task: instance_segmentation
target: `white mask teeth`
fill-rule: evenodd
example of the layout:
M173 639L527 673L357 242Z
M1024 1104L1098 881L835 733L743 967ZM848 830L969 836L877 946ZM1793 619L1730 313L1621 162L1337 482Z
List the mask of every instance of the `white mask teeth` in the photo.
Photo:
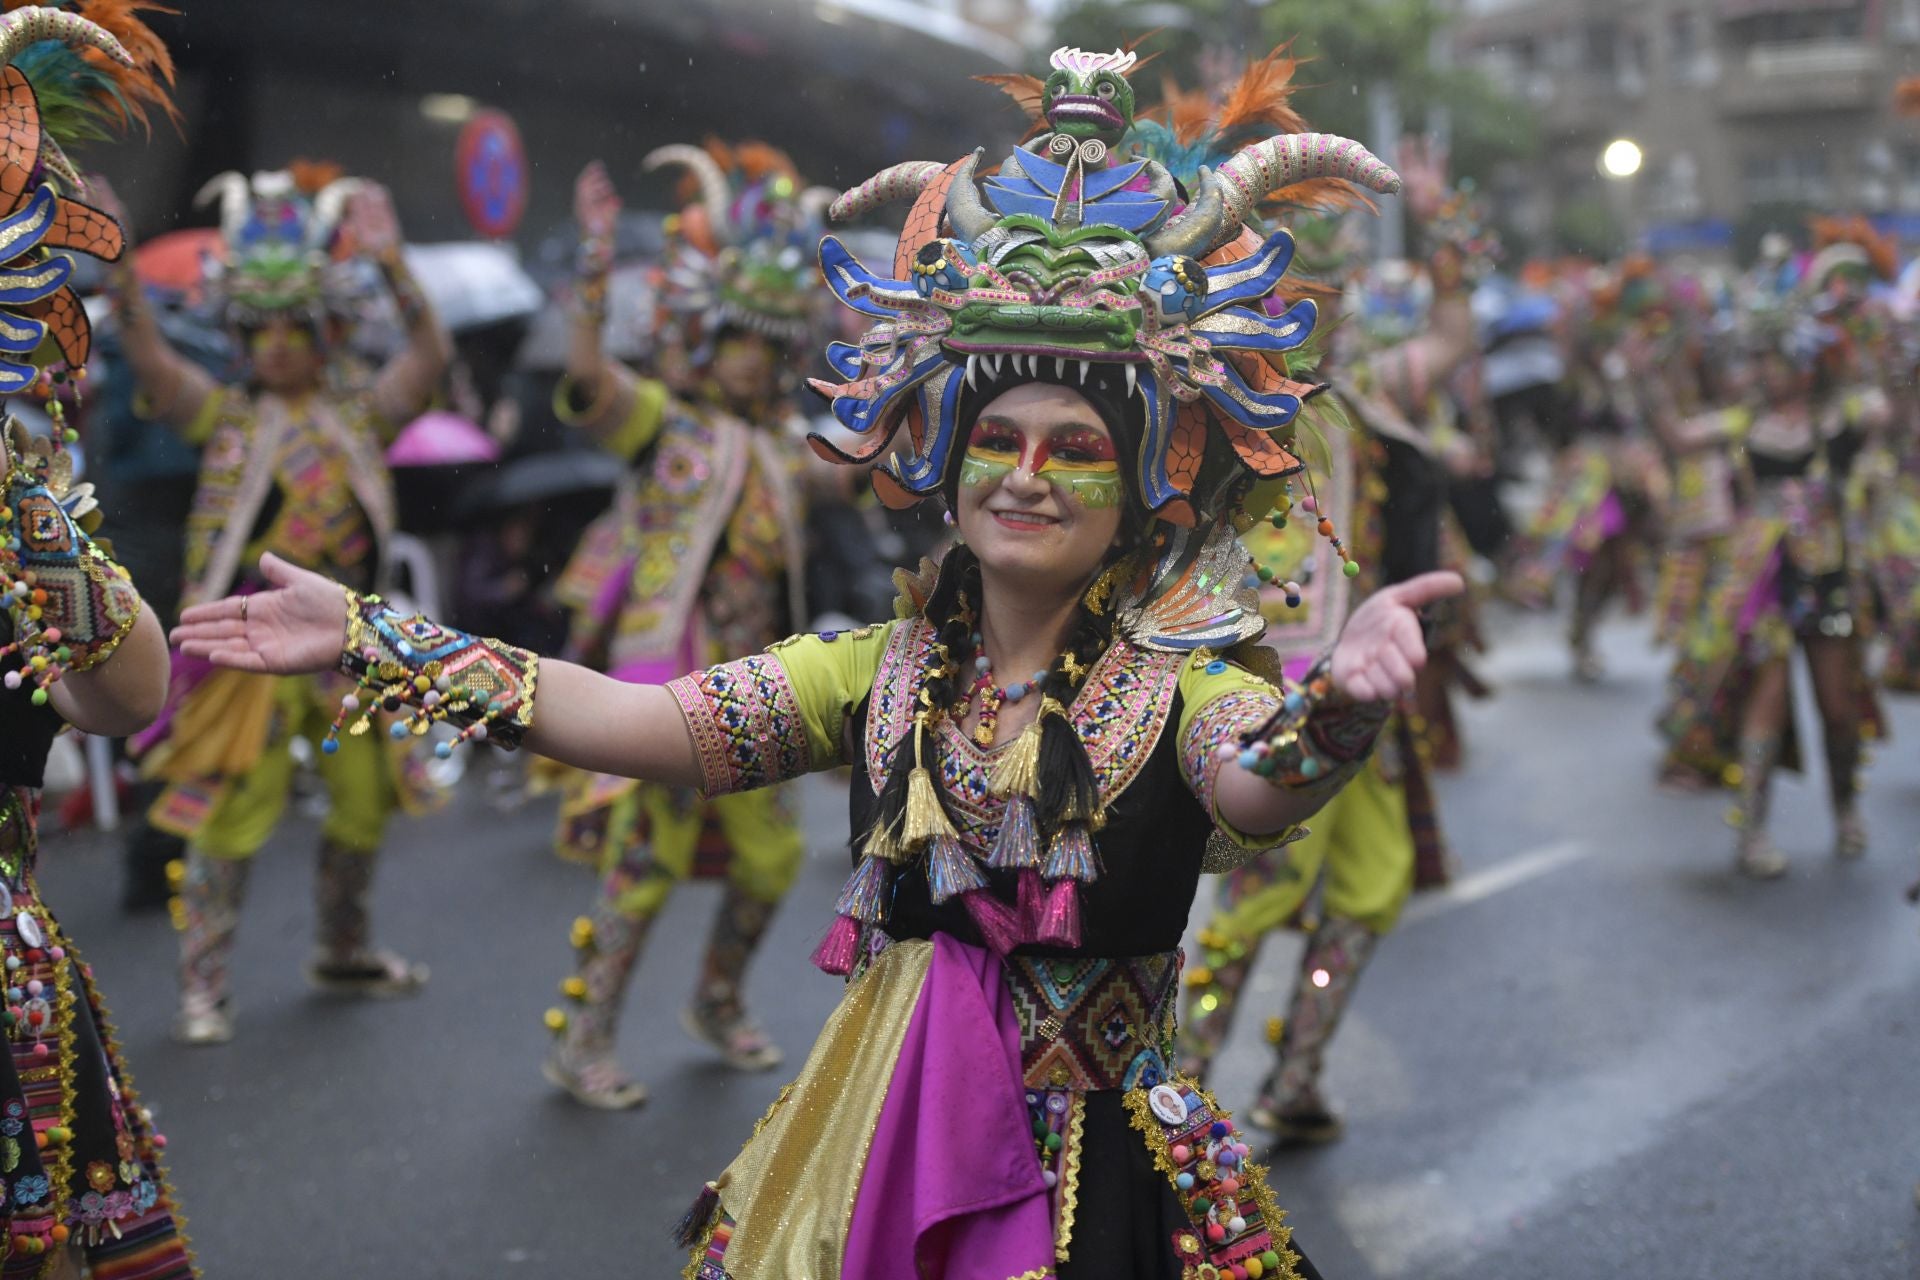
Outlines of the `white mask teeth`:
M1055 357L1055 375L1057 380L1064 380L1066 362L1064 357Z
M1090 362L1083 360L1079 362L1079 382L1084 385L1089 375L1090 369Z
M967 386L970 390L977 390L976 379L979 357L970 353L966 358L964 379Z
M1130 399L1137 391L1137 379L1136 366L1130 362L1125 365L1125 375L1127 387L1127 395Z

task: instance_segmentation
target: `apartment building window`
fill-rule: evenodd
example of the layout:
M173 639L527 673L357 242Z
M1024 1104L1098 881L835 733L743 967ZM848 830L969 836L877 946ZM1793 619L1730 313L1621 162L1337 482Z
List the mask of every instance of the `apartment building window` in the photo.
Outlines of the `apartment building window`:
M1717 65L1708 15L1700 10L1684 9L1670 14L1668 71L1673 83L1694 86L1711 84L1717 77ZM1906 0L1916 6L1916 12L1920 12L1920 0Z
M1747 200L1756 203L1765 202L1820 203L1830 194L1827 156L1822 152L1809 149L1781 149L1750 153L1742 164Z

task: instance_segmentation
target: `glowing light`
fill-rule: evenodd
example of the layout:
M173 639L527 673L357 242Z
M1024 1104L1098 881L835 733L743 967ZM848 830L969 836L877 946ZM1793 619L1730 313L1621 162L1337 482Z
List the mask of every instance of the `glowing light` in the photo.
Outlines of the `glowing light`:
M1198 1003L1203 1012L1211 1013L1219 1006L1218 996L1212 993L1204 994L1199 1000Z
M1642 167L1644 156L1642 148L1631 139L1619 138L1609 143L1602 152L1600 165L1607 176L1624 179L1635 175Z
M472 97L463 94L433 93L422 97L419 106L420 113L425 118L439 123L454 124L463 124L477 112L478 104Z
M1330 973L1324 969L1314 969L1309 978L1315 987L1323 989L1329 986L1331 979Z

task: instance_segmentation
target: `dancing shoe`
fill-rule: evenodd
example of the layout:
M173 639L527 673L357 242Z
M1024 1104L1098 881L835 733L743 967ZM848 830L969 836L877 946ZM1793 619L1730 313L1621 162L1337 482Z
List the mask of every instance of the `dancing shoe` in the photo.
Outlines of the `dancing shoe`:
M1868 837L1864 822L1857 810L1850 809L1837 816L1834 852L1836 857L1844 861L1858 860L1864 856L1868 847Z
M193 1046L217 1045L229 1042L234 1034L229 1002L223 998L215 999L199 993L190 992L183 995L181 1008L173 1024L172 1037L178 1043Z
M429 972L426 966L411 962L384 950L364 949L343 957L319 953L306 969L308 980L316 989L332 994L364 998L404 998L417 994L428 982Z
M1736 870L1749 878L1762 881L1776 879L1785 875L1789 869L1789 861L1763 833L1755 833L1750 837L1742 837L1736 855Z
M1344 1133L1344 1123L1312 1086L1283 1106L1264 1095L1247 1111L1249 1122L1276 1135L1270 1149L1274 1152L1329 1145L1340 1140Z
M682 1010L681 1021L689 1035L717 1051L728 1066L740 1071L763 1071L771 1069L783 1062L784 1054L765 1032L737 1004L727 1003L710 1004L701 1002Z
M565 1092L581 1105L600 1110L627 1110L642 1106L648 1099L647 1087L623 1073L611 1054L598 1054L573 1063L563 1046L556 1046L543 1063L542 1072L548 1081Z

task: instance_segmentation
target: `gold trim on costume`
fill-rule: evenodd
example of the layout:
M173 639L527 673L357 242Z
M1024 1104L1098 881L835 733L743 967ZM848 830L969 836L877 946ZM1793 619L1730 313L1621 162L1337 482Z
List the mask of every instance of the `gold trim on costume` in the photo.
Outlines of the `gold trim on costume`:
M850 987L823 1030L800 1073L739 1157L715 1181L723 1209L735 1222L724 1265L732 1280L840 1280L843 1250L870 1145L893 1071L934 954L931 941L909 940L889 945Z
M1085 1093L1076 1091L1071 1097L1067 1129L1065 1155L1059 1175L1059 1210L1056 1226L1055 1257L1058 1262L1068 1262L1077 1209L1078 1183L1082 1157L1086 1099Z

